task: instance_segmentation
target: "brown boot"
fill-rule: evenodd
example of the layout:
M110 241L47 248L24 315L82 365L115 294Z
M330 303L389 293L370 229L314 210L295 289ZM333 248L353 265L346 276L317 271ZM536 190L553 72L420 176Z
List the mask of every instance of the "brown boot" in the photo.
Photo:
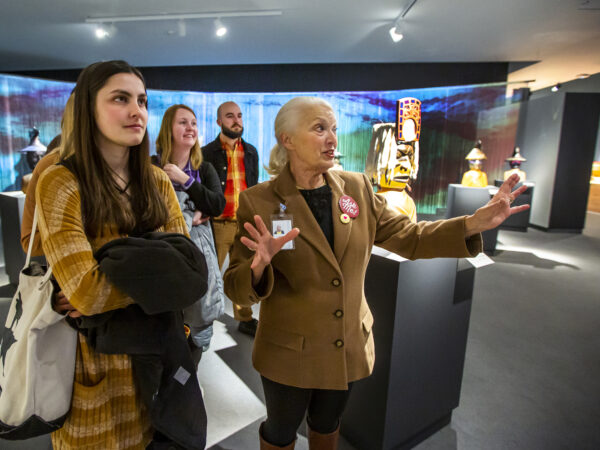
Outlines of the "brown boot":
M337 450L338 444L340 426L334 431L330 433L326 434L318 433L312 430L307 423L309 450Z
M295 440L291 443L287 445L282 447L280 446L274 445L266 441L263 437L262 429L263 429L264 422L260 424L259 432L260 446L260 450L275 450L279 449L288 450L294 450L296 440Z

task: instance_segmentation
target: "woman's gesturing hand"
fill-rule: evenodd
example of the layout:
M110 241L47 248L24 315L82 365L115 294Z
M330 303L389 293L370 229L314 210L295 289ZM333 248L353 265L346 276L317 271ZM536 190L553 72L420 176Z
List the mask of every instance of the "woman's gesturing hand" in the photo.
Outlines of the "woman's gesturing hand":
M519 182L519 178L517 174L513 174L505 181L491 200L484 206L480 208L472 215L466 218L465 237L467 237L494 228L498 226L511 215L517 213L524 211L530 208L529 204L512 207L510 206L519 195L526 191L527 187L524 185L513 191L514 186Z
M249 222L244 222L244 227L252 239L244 236L240 239L241 243L255 253L251 266L253 281L255 285L261 280L264 270L270 263L272 259L281 249L285 244L298 236L301 231L296 227L283 236L274 238L267 228L262 219L259 215L255 215L254 219L256 227Z

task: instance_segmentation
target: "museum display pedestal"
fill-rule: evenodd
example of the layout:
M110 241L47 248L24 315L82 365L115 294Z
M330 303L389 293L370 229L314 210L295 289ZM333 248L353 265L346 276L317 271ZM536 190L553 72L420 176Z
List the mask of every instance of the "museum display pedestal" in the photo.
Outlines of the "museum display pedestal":
M376 352L374 372L371 376L354 384L341 424L341 434L359 450L379 450L411 448L450 422L452 411L459 402L471 306L475 269L468 260L448 258L427 260L409 261L375 247L367 269L365 281L365 294L374 317L373 329Z
M473 214L476 210L486 204L497 190L497 188L490 186L481 188L477 187L468 187L457 184L449 184L448 189L446 219L460 216ZM483 242L483 251L487 254L494 254L496 248L498 228L482 232Z
M5 265L5 269L11 284L18 284L19 278L19 274L25 263L25 254L22 249L20 241L20 231L25 199L25 194L19 190L12 192L4 192L0 193L0 212L3 244Z
M526 232L529 225L529 222L531 209L509 217L497 228L501 229ZM518 206L526 204L531 205L534 191L535 183L526 181L525 183L518 183L514 189L518 188L524 184L529 188L515 200L512 206ZM500 187L504 180L495 180L494 183L496 187Z

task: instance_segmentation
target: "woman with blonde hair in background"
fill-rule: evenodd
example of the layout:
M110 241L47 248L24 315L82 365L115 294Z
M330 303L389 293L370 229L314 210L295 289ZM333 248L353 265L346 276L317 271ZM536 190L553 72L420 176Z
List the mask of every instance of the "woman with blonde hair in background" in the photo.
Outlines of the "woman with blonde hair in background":
M184 320L190 329L189 343L194 363L198 365L203 352L207 350L213 333L212 323L224 312L224 302L223 283L216 253L213 233L209 219L221 214L225 206L225 198L222 192L218 175L211 163L203 160L199 141L196 115L190 107L182 104L177 104L169 107L164 114L156 143L157 155L152 160L166 172L174 187L192 240L204 254L209 270L208 291L196 304L184 310Z

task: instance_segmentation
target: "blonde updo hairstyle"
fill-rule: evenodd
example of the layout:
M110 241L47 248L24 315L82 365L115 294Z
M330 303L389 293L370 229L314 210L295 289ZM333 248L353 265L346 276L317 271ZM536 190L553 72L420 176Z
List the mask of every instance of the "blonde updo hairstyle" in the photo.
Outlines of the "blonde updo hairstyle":
M270 152L269 165L265 167L266 171L273 176L279 175L289 160L288 151L283 144L282 139L283 134L293 135L297 130L303 116L307 114L310 110L317 108L326 108L333 111L332 106L326 101L317 97L310 97L306 96L293 98L283 105L276 116L274 125L275 135L277 142Z

